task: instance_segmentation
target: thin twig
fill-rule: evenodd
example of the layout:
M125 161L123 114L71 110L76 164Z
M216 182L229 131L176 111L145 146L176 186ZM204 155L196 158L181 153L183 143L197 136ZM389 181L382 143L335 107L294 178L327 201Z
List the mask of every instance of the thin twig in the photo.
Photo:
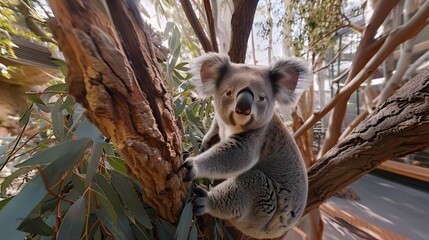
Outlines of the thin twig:
M62 200L71 204L75 203L74 202L74 201L69 200L62 197L52 191L49 187L47 179L43 171L39 166L35 166L35 169L37 169L41 176L46 189L48 193L49 194L60 200Z
M40 95L45 94L52 94L50 93L59 94L64 94L67 92L65 91L28 91L24 93L28 95L36 94Z
M341 25L339 26L327 33L322 37L315 42L310 46L310 50L311 49L318 43L323 40L327 37L339 30L343 28L350 27L350 24L344 24L346 25Z
M344 50L354 42L355 41L352 41L339 50L339 52L325 65L313 71L313 73L316 73L322 70L327 68L337 60L341 55Z
M345 76L348 76L346 75L350 72L350 68L348 68L342 72L339 76L332 80L332 83L337 83L342 80Z
M14 153L19 143L19 141L20 141L27 126L29 121L27 121L24 126L17 138L14 146L11 152L8 156L5 162L4 162L0 168L0 173L6 165L10 160L12 156L12 153ZM32 107L32 105L31 105L28 110L29 111Z

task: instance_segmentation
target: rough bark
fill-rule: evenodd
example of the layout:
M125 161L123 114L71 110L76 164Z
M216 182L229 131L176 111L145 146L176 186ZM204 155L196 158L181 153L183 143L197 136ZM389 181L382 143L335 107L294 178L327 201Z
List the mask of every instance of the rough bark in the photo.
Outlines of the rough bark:
M429 147L429 68L426 68L422 73L412 79L406 84L394 95L388 99L370 115L341 142L328 152L309 169L309 194L307 203L306 212L310 212L341 189L345 187L375 168L385 160L404 155Z
M69 85L68 91L86 108L86 115L114 144L126 161L130 175L140 182L144 190L144 201L148 204L162 217L171 222L177 221L182 209L188 185L183 183L178 168L181 162L182 142L180 131L175 122L172 100L158 70L156 57L148 31L142 28L140 19L136 12L136 8L123 0L107 1L108 7L115 10L110 12L96 1L81 1L51 0L50 5L55 15L55 19L49 19L49 25L67 61L68 73L66 80Z

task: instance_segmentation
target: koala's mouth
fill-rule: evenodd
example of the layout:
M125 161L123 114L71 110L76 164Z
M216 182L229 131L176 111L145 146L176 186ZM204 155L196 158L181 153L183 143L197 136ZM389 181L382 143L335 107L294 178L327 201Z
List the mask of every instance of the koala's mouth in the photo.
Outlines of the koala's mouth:
M252 123L254 120L253 114L246 115L238 114L232 111L229 117L230 123L234 126L239 126L243 128L245 128L252 124Z

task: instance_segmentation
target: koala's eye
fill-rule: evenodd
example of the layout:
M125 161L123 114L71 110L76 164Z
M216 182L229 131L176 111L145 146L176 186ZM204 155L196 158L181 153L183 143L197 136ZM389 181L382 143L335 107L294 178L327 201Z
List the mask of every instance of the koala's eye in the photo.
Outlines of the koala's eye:
M259 101L261 101L261 102L265 100L265 96L261 95L259 97Z
M232 95L232 91L231 90L227 90L225 93L225 95L229 97L230 96Z

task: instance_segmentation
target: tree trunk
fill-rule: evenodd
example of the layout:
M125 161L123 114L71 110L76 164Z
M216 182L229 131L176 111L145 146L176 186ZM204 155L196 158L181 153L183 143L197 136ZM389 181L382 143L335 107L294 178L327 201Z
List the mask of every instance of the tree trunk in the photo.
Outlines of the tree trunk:
M252 29L254 16L258 2L258 0L233 0L234 8L234 12L231 21L231 40L230 49L228 53L232 62L239 63L245 63L247 45L251 30Z
M374 169L385 160L415 152L429 146L429 67L424 72L413 78L394 95L388 99L370 115L343 140L316 162L309 170L309 193L306 210L308 213L340 190Z
M143 26L136 7L119 0L106 1L111 12L99 1L81 1L51 0L50 5L55 15L55 19L49 19L49 25L67 61L68 73L66 80L69 85L68 91L75 97L76 101L86 108L86 115L101 131L106 137L110 138L126 162L130 175L141 183L144 190L144 201L153 208L162 217L171 222L176 222L180 215L189 185L184 183L178 169L182 161L182 134L175 122L172 99L157 67L157 62L147 27Z
M49 24L67 60L68 72L66 79L69 85L69 91L87 110L87 116L115 145L126 161L130 174L141 183L145 192L144 199L160 216L172 222L177 222L189 186L181 181L182 175L177 170L181 162L182 142L181 133L175 122L172 101L157 66L156 58L151 41L148 35L149 29L143 26L135 7L126 5L135 1L116 0L106 1L108 9L96 1L81 1L51 0L50 4L56 18L50 19ZM309 194L306 212L309 212L338 191L373 169L386 159L419 150L429 145L429 74L428 70L411 80L397 93L376 110L336 147L329 152L309 170ZM240 46L240 51L234 48L235 56L245 56L245 47L250 31L244 36L236 36L240 31L233 30L234 37L243 37L243 43L233 42L232 46ZM239 20L234 12L233 29L241 28L236 25ZM245 60L238 57L235 61Z

